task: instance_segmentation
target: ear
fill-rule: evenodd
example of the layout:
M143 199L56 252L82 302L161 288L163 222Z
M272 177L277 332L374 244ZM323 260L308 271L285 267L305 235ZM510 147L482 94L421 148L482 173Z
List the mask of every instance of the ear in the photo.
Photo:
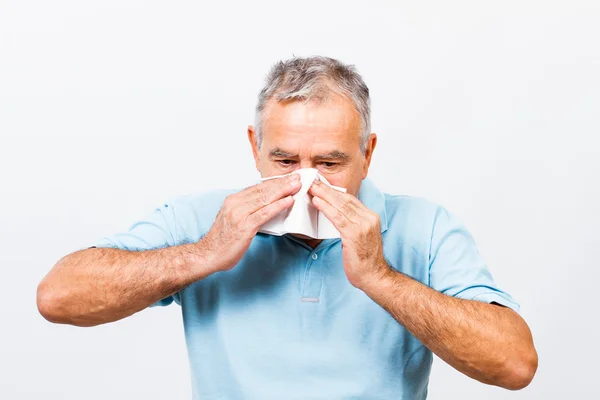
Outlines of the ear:
M365 161L363 167L362 175L362 179L365 179L367 176L373 153L375 149L377 142L377 135L373 132L369 137L369 138L366 144L365 157Z
M247 131L248 139L250 143L252 150L256 168L260 173L260 165L259 150L256 135L256 131L254 127L255 126L249 125Z

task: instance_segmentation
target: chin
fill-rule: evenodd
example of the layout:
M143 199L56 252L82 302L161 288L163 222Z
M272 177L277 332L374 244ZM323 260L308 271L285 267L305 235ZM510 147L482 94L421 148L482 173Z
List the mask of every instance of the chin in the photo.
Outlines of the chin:
M290 235L300 239L307 240L315 240L315 239L308 236L302 234L290 233L289 233Z

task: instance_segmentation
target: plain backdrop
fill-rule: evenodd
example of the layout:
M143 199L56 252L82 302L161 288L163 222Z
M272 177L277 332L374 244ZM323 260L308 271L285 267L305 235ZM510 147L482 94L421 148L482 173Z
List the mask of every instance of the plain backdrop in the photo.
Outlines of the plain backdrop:
M189 372L179 305L147 310L119 322L91 329L49 324L36 312L35 293L37 284L60 257L89 245L104 235L122 231L165 200L186 193L248 185L257 179L246 135L258 93L272 63L294 56L325 55L356 65L372 91L372 128L380 137L369 176L386 192L422 196L443 204L462 219L474 236L498 284L521 302L523 316L531 326L539 354L539 370L532 384L521 392L510 392L473 381L436 359L430 382L430 399L600 399L597 295L595 281L600 279L599 203L600 9L599 1L419 1L202 2L198 1L0 1L0 376L0 399L191 399Z

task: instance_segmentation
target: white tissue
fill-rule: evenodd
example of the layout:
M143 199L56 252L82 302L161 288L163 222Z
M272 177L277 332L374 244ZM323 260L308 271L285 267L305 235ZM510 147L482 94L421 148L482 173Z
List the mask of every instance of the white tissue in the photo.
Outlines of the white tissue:
M317 169L309 168L304 168L292 172L300 174L302 186L298 193L292 197L295 201L293 206L288 209L283 211L262 226L259 230L259 232L280 236L287 233L303 235L312 238L318 239L339 238L341 234L328 219L320 212L316 209L312 203L312 196L308 191L314 180L318 180L339 191L346 192L346 189L332 185L321 175L319 174ZM283 175L270 177L261 179L262 181L289 175Z

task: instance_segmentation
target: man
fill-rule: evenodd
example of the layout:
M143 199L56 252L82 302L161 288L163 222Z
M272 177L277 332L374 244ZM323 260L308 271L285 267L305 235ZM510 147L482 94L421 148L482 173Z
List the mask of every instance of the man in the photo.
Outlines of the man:
M257 232L263 224L293 204L292 196L300 189L298 174L272 179L240 191L211 192L177 198L163 205L125 232L103 239L92 248L77 251L61 259L38 286L38 307L43 316L52 322L89 326L120 320L151 305L168 305L174 301L181 305L193 381L194 399L340 399L344 398L425 399L433 352L462 373L482 382L514 390L528 386L537 368L537 356L528 326L518 314L518 304L495 285L469 233L447 210L422 199L384 194L366 177L378 137L370 132L370 104L368 88L353 67L325 57L289 59L274 66L259 97L255 124L247 130L258 172L264 177L285 175L301 168L315 168L333 185L348 189L345 194L317 181L310 188L314 206L328 218L340 233L341 239L318 240L291 235L273 236Z

